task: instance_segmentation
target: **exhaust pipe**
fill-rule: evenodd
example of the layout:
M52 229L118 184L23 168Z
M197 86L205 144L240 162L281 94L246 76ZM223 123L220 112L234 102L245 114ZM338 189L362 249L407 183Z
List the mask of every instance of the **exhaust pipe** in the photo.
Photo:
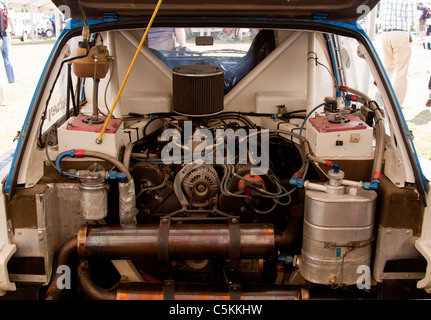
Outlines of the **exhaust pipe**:
M87 298L93 300L309 300L309 293L307 287L274 285L269 286L261 285L240 285L200 284L178 283L171 280L167 280L163 282L127 282L121 283L115 288L111 290L105 289L100 287L92 281L87 261L83 260L79 263L78 270L78 276L81 287Z
M271 286L236 286L185 284L179 284L172 281L162 283L136 282L121 283L115 290L111 291L100 287L95 284L91 277L87 259L156 259L160 260L179 259L228 259L232 261L236 261L241 258L269 258L274 256L276 248L276 239L273 226L269 224L238 224L234 219L228 224L178 224L170 225L170 221L161 220L160 225L97 225L93 226L85 225L79 229L77 236L67 241L59 251L57 258L57 265L62 264L70 265L73 255L78 254L78 276L81 287L89 299L105 300L128 299L254 299L308 299L308 291L301 287ZM60 299L62 291L57 287L55 276L52 277L45 299Z
M167 222L159 225L112 225L82 226L78 233L78 254L80 258L139 259L151 258L166 261L173 259L226 259L237 260L241 258L264 258L273 257L275 250L275 241L273 225L263 224L175 224L171 225Z

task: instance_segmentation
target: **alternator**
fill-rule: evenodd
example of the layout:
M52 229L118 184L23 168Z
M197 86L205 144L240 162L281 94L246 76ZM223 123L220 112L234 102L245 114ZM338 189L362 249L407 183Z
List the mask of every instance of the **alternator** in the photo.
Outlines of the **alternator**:
M194 166L184 177L181 182L182 187L190 205L197 207L201 207L206 206L210 204L212 199L216 199L218 191L220 187L220 181L217 172L212 165L192 165Z

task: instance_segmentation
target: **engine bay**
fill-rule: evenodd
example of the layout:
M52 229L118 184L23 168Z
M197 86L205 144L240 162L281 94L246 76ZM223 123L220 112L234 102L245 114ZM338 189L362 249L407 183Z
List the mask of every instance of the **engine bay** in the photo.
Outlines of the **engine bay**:
M121 79L128 74L125 62L143 30L124 30L95 33L91 45L76 36L63 49L63 59L56 62L58 72L50 75L51 90L44 93L37 127L32 132L35 143L25 156L28 168L19 175L16 193L7 203L7 214L14 231L12 239L19 249L9 262L10 280L40 283L47 289L45 299L58 299L67 294L96 299L235 299L309 299L314 285L335 290L342 288L374 297L373 287L383 278L385 264L393 257L378 255L387 244L376 241L383 221L389 221L413 201L417 206L414 216L421 217L424 208L419 199L405 196L417 193L408 181L408 169L402 184L394 185L402 173L384 163L392 163L402 146L392 143L395 135L386 136L388 121L386 108L360 90L346 85L333 85L334 75L320 65L330 65L327 33L264 29L253 33L257 56L243 49L239 59L236 51L221 49L199 54L192 50L164 52L146 46L140 51L138 63L122 95ZM63 280L62 265L77 271L73 290L60 290L57 282ZM382 205L395 194L391 188L396 188L409 203ZM56 120L54 106L63 105L66 116ZM103 111L99 100L120 108ZM292 69L273 72L289 60ZM410 246L407 250L409 258L419 258ZM22 268L26 261L32 266L30 273ZM419 226L410 236L418 236ZM40 244L34 251L34 239Z

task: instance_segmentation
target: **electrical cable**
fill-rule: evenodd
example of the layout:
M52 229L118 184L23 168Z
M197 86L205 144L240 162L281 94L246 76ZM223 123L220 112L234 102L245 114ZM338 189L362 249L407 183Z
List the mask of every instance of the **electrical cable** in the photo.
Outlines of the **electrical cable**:
M63 67L65 63L78 59L84 58L88 56L89 52L88 50L85 55L77 56L71 58L63 59L60 66L50 90L46 101L44 110L41 117L41 122L39 126L38 141L38 146L42 149L45 147L43 140L42 142L42 138L43 132L42 134L43 127L46 117L48 106L54 90L56 84L61 73Z

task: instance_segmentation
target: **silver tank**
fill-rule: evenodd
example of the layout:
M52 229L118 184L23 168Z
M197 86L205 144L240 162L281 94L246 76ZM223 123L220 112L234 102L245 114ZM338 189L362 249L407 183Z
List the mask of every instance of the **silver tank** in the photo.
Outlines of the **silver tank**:
M299 266L301 275L307 280L313 283L324 284L342 284L347 285L356 284L362 273L358 271L358 266L369 266L371 257L375 211L377 195L375 191L368 191L358 188L347 188L339 185L335 193L330 187L328 192L317 190L306 190L303 237L303 243Z

